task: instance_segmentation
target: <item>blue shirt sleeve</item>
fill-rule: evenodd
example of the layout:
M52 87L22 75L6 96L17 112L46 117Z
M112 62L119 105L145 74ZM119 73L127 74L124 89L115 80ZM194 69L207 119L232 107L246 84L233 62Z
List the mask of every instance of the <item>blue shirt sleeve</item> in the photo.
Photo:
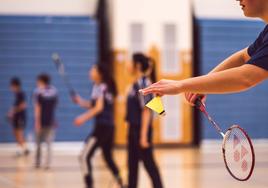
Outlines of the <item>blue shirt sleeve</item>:
M259 36L254 43L250 45L248 49L248 53L251 58L247 63L247 64L251 64L257 66L266 70L268 70L268 26L266 26L264 30L261 32Z
M140 94L140 103L141 107L144 107L149 101L153 99L153 95L151 94L144 96ZM143 89L151 85L151 83L149 79L145 77L143 77L140 81L139 86L140 84L140 89Z

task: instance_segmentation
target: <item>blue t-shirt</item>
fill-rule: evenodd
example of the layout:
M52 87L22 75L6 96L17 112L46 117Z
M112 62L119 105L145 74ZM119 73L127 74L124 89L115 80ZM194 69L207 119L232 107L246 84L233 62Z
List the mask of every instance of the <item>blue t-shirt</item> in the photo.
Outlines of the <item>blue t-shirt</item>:
M133 84L128 94L127 105L127 109L126 120L131 126L135 125L139 127L140 127L141 123L142 113L142 111L147 103L153 98L153 95L150 95L142 96L139 92L140 89L143 89L151 85L151 81L146 77L143 77ZM152 123L152 117L150 123L151 125Z
M266 26L262 32L260 34L254 43L250 45L248 49L248 53L251 58L247 63L247 64L251 64L259 67L264 69L268 71L268 25L266 25Z
M35 102L39 104L41 109L41 126L44 127L51 127L55 125L55 111L58 99L57 89L53 86L51 86L51 85L47 87L42 89L41 88L37 88L34 92L34 98Z

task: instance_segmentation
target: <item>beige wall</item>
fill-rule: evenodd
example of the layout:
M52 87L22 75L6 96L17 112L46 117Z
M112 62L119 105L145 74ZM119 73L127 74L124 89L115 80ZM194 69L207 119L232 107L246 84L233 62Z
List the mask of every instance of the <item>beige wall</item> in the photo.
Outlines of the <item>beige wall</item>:
M92 15L95 11L95 7L97 0L0 0L0 14L8 15L12 14L19 15L72 15L77 16Z
M161 47L163 42L162 39L163 34L162 33L164 24L172 23L176 23L178 26L178 40L179 48L184 49L191 49L192 40L191 33L191 19L189 10L190 4L190 0L113 0L113 18L114 48L118 49L127 49L129 46L129 25L132 23L143 23L145 26L145 47L147 50L153 45Z

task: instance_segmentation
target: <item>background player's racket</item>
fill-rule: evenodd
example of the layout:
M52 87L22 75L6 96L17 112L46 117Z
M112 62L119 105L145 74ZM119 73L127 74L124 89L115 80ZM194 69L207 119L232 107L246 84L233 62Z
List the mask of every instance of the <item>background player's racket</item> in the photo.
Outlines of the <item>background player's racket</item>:
M196 101L195 105L208 119L213 126L219 133L223 137L222 150L225 165L227 169L231 176L240 181L245 181L249 179L252 175L255 163L255 156L253 146L250 138L248 135L240 126L236 125L231 126L224 134L222 130L219 126L212 118L206 110L205 106L199 97Z
M52 54L52 59L54 63L55 64L58 71L58 72L62 78L68 90L71 97L72 98L76 96L76 93L69 81L67 74L66 74L64 65L61 60L59 54L55 53Z

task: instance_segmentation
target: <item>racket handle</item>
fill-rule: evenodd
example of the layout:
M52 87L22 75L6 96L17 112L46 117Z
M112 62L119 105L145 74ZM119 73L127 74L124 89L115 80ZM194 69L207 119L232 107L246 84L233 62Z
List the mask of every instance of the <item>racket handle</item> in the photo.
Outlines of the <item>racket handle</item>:
M202 102L202 98L200 97L198 97L195 102L195 107L199 109L201 109L205 107L204 103Z

